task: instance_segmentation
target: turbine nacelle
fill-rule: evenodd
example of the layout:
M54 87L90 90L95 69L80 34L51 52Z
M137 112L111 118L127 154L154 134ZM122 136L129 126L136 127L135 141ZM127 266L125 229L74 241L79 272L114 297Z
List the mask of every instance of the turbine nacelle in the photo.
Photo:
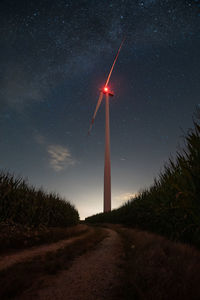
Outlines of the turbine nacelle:
M101 89L101 92L105 93L103 94L108 94L108 95L113 97L114 95L115 94L111 91L109 89L106 85L105 87Z

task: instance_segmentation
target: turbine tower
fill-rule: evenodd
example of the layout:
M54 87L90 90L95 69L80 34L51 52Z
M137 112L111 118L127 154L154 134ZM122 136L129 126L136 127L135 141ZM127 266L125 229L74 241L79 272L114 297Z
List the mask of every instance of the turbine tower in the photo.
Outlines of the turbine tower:
M113 63L106 81L104 88L100 90L100 94L97 103L96 107L88 132L89 135L93 124L98 110L100 106L103 99L104 94L105 96L105 146L104 167L104 212L108 212L111 211L111 171L110 150L110 137L109 106L109 96L113 97L114 93L109 90L108 85L112 72L118 57L123 44L125 39L124 38L120 46L116 55Z
M110 94L106 93L105 112L105 150L104 169L104 212L107 212L111 210L111 171L110 152L110 133L109 114L109 95Z

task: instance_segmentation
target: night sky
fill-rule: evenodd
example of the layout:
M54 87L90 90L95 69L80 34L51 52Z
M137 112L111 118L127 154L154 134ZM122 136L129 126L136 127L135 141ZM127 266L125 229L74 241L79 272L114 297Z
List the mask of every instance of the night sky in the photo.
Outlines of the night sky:
M173 156L182 143L182 136L192 125L192 119L196 106L200 106L200 1L168 0L124 0L108 1L95 0L87 1L41 0L17 1L5 0L0 5L0 151L0 167L28 179L31 184L49 191L57 192L73 203L78 208L81 218L102 211L103 207L104 132L104 101L98 113L90 137L87 133L99 94L99 89L104 84L117 50L124 36L126 40L121 51L110 81L110 87L116 95L110 100L111 151L112 177L112 208L118 207L132 195L151 184L171 155Z

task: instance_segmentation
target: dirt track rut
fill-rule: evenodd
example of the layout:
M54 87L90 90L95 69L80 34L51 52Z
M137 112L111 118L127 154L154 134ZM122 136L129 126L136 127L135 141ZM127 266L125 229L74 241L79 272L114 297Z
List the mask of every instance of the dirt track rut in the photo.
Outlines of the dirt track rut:
M86 226L85 226L88 230L84 233L79 236L62 240L59 241L51 244L47 244L39 246L32 247L32 248L19 251L13 254L5 255L1 255L0 258L0 271L1 271L10 267L15 264L20 263L26 262L33 259L37 256L42 256L48 253L49 252L55 252L56 250L64 248L73 243L76 241L81 240L85 238L93 232L93 228ZM83 229L84 229L84 225L82 225Z
M49 300L53 299L66 300L89 300L118 299L119 294L116 296L116 292L120 290L120 285L122 273L121 265L123 253L121 240L118 234L114 231L110 229L104 229L108 232L108 236L99 244L95 250L90 250L76 259L68 270L61 271L55 275L47 275L43 279L38 290L38 284L36 283L28 290L25 291L18 299L28 299Z

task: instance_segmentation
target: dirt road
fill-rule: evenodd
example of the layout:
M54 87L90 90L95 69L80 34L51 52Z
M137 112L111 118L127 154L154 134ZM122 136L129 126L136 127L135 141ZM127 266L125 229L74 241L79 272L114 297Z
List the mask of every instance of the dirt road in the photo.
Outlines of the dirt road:
M87 231L83 232L80 236L48 245L39 246L5 256L0 258L0 299L39 300L115 300L149 299L164 300L176 299L177 300L200 299L199 281L200 277L200 252L196 249L187 245L172 242L163 237L143 231L123 227L119 225L107 225L107 227L87 227Z
M0 271L4 270L14 265L14 264L26 262L32 260L36 257L39 256L43 256L47 254L48 253L54 252L60 249L62 249L75 242L83 239L87 237L94 231L93 228L91 228L85 225L81 225L82 227L81 229L83 230L87 228L87 231L80 235L81 236L66 239L53 243L50 244L32 247L29 249L18 251L16 253L8 255L1 255L0 258Z
M114 231L110 229L106 229L108 235L98 246L94 251L89 251L77 258L69 269L61 272L54 276L46 276L43 283L38 291L37 283L35 284L18 299L38 299L45 300L49 299L85 300L117 299L116 291L118 291L120 286L120 277L122 276L122 272L120 268L122 252L122 245L118 234Z
M88 230L79 236L47 245L35 247L8 255L0 256L0 283L2 281L2 285L0 288L0 299L52 299L85 300L118 299L120 293L121 279L123 275L122 268L123 247L120 236L116 231L106 228L97 228L88 226Z

